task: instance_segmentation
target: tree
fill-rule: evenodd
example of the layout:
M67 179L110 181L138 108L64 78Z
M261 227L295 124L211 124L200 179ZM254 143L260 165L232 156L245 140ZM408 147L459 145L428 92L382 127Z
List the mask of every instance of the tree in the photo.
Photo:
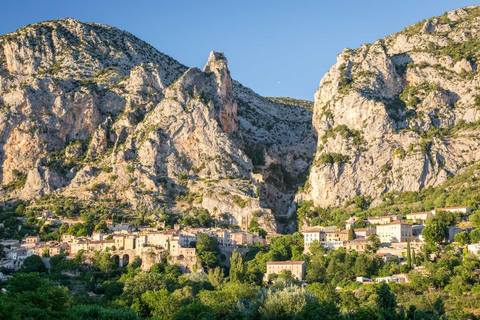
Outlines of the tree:
M353 227L349 229L348 236L348 240L352 240L356 239L356 236L354 228Z
M111 274L116 267L117 267L115 259L109 254L111 253L104 253L99 261L98 266L99 270L107 274L107 276Z
M218 242L216 238L208 236L207 234L199 234L198 237L198 241L196 245L196 249L197 255L201 262L204 267L208 268L212 268L218 265L220 261L220 251L218 246Z
M410 269L412 268L412 263L411 252L410 239L407 239L407 268Z
M375 233L369 235L368 240L372 242L372 247L371 245L372 250L374 253L378 251L380 243L380 240L377 234Z
M220 287L224 284L225 278L223 269L219 267L214 268L216 269L210 269L209 268L207 277L209 281L215 288L219 288Z
M471 231L470 236L471 243L479 243L480 241L480 228L478 228Z
M390 287L384 282L378 286L376 291L377 295L376 302L377 305L381 310L383 314L386 319L392 318L396 313L397 302L396 301L395 294L391 292Z
M434 217L428 220L425 228L423 229L422 234L425 239L428 243L436 243L436 244L440 243L444 241L448 234L448 228L446 224L442 221L439 220Z
M160 319L171 319L174 314L180 309L182 305L180 300L175 296L169 293L166 289L155 291L149 291L145 292L142 296L142 300L146 303L148 307L151 311L151 316Z
M194 302L180 309L171 319L174 320L200 320L215 319L215 314L212 309L212 308L204 305L199 302Z
M470 243L470 237L468 233L469 232L464 231L455 235L454 240L456 242L463 246L464 246Z
M469 219L470 221L475 227L480 228L480 211L469 216Z
M140 318L134 310L127 309L121 308L108 308L97 305L78 305L66 310L71 317L68 319L89 320L140 320Z
M105 233L109 230L108 229L107 225L105 221L102 221L95 226L95 230L96 232Z
M241 256L237 251L236 249L235 249L230 260L231 267L230 268L230 281L234 282L238 281L241 282L244 280L246 269L245 271L245 266L243 262L243 260Z
M37 272L42 273L47 271L46 267L41 257L37 255L33 255L31 256L26 258L24 261L21 271L30 273L33 272Z

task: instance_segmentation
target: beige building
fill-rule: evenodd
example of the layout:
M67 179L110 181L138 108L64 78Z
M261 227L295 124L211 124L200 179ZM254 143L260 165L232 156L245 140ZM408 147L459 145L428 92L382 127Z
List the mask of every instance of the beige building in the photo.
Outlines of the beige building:
M355 234L357 239L363 239L367 238L372 234L376 233L376 229L374 228L361 228L357 229L354 229Z
M305 280L306 265L306 261L271 261L267 263L267 271L265 275L265 279L268 280L270 274L281 274L285 270L291 271L292 276L297 280Z
M399 221L395 221L387 224L379 225L378 224L376 228L378 237L382 243L403 242L407 241L407 240L412 238L412 225L408 223Z
M381 225L390 223L396 221L400 221L402 220L402 216L400 215L395 215L391 214L389 215L378 217L368 217L367 219L370 224L377 224Z
M353 239L355 240L351 240L344 243L344 245L347 251L351 251L364 252L367 250L368 246L372 246L372 242L367 239Z
M321 229L320 227L316 227L318 228L314 228L308 229L303 231L304 239L304 252L308 253L310 251L309 247L313 241L317 241L321 242L325 240L325 234Z
M459 207L453 207L439 208L431 211L434 214L439 211L456 212L462 213L465 214L471 211L472 209L471 207L467 206L463 206Z
M422 212L410 213L406 215L406 219L408 220L412 220L414 222L420 221L423 225L424 224L426 220L430 217L434 215L435 214L431 211L427 211L429 212Z
M337 231L324 231L325 237L324 241L327 242L340 242L347 241L348 239L348 230L341 230Z

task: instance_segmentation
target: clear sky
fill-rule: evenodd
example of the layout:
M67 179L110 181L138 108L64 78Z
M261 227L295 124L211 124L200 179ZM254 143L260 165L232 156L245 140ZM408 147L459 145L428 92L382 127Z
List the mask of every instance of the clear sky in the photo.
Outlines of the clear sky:
M98 22L114 26L128 31L184 64L188 66L203 67L211 50L224 51L228 60L232 77L263 96L284 96L312 100L321 78L336 60L336 55L346 47L355 48L364 43L371 43L384 36L401 30L406 26L453 9L480 3L480 1L454 0L404 0L400 1L382 0L304 0L291 1L283 0L242 0L238 1L184 0L133 1L73 0L50 1L40 0L0 0L0 34L11 32L25 25L42 21L70 17L86 22Z

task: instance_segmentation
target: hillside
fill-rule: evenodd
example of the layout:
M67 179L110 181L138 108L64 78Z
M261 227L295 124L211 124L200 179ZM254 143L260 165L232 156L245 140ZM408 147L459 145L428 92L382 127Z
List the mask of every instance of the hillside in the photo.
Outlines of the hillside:
M187 67L128 33L106 25L80 22L70 18L30 25L0 37L0 179L3 186L0 195L2 199L33 200L51 194L87 202L104 201L131 212L139 208L164 211L182 216L205 208L217 223L237 224L245 228L255 219L266 231L277 231L277 226L272 210L279 215L286 214L300 180L296 177L306 175L316 143L311 136L311 113L295 105L267 100L232 80L224 53L212 52L203 70ZM289 184L283 185L284 175L290 178Z
M451 177L463 172L480 159L480 78L477 68L480 40L480 6L455 10L408 27L402 31L356 49L346 49L337 56L337 61L322 79L316 92L313 118L314 132L318 137L317 151L304 191L296 197L300 200L312 200L317 207L344 206L356 196L369 197L372 208L384 202L383 195L394 192L419 191L426 188L440 186Z

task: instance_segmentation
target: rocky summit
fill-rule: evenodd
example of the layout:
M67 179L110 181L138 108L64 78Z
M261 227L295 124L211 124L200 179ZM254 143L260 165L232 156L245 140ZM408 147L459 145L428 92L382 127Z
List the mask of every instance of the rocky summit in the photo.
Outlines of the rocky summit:
M312 200L316 206L327 207L342 206L356 196L368 198L374 207L382 202L382 195L393 192L418 191L424 188L439 186L480 159L480 77L478 70L480 40L480 7L476 6L455 10L408 27L402 31L356 49L346 49L337 56L337 61L322 79L316 92L313 119L314 133L318 138L316 154L304 190L297 196L298 200Z
M310 103L290 99L268 99L260 96L231 78L226 57L220 52L211 52L203 70L185 66L127 32L106 25L80 22L71 18L30 25L0 37L0 180L3 185L0 196L4 200L31 200L49 197L71 197L80 201L99 202L126 212L139 208L184 214L205 209L220 222L238 225L245 229L253 223L268 231L278 231L274 214L284 222L298 186L304 182L316 145L312 133Z

